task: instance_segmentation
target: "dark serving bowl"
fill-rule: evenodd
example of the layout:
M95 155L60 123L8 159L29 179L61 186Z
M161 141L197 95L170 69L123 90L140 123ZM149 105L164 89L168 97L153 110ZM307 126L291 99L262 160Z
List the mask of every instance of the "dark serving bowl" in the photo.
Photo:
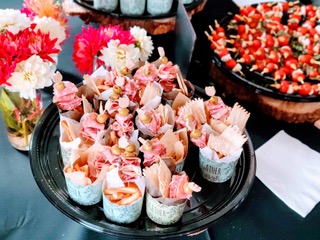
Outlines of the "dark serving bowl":
M238 72L234 72L228 68L227 68L225 64L216 53L212 49L212 60L218 68L218 69L224 73L229 77L231 81L241 84L255 92L255 93L265 95L277 99L296 102L316 102L320 101L320 95L308 95L290 94L282 93L276 89L269 86L275 82L273 78L267 75L263 75L256 71L251 71L249 66L242 65L242 74ZM227 29L228 24L238 12L234 12L227 15L219 21L220 26L224 28L226 32L227 37L232 34L234 34L234 30ZM317 83L314 80L313 83Z

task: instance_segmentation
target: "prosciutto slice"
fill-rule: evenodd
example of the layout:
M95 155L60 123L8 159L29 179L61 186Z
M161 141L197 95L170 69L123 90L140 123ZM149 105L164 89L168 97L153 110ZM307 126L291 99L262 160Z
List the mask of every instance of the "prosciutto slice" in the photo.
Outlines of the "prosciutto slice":
M120 172L120 176L124 183L125 182L131 182L141 177L142 175L141 169L140 166L128 165L122 165L119 170Z
M201 190L201 187L189 181L187 174L185 172L181 172L183 173L178 175L173 175L170 184L170 190L169 194L170 198L185 199L189 199L192 197L192 193L193 191L198 192Z
M128 114L127 116L121 116L120 114L116 114L115 118L115 122L113 122L112 127L113 130L115 130L119 138L120 137L125 136L129 138L134 130L134 124L132 120L133 116L132 114Z
M75 84L69 81L63 81L65 87L61 90L57 90L55 87L54 90L53 103L56 103L60 110L71 110L76 108L80 106L81 104L82 99L76 95L78 91L78 89Z
M82 127L80 131L80 135L85 138L94 141L96 138L97 134L105 128L105 124L103 123L98 123L96 120L96 119L98 115L96 112L91 112L93 113L88 114L82 123Z
M144 158L143 165L147 167L151 166L154 163L158 161L159 157L160 157L166 154L166 149L163 143L160 142L159 139L155 138L153 139L151 139L152 146L152 150L150 151L145 150L143 146L139 149L144 153Z

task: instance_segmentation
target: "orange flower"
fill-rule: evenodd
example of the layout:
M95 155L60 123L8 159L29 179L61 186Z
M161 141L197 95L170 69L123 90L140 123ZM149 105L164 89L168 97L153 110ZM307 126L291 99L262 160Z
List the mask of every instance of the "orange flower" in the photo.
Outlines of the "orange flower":
M64 16L61 6L59 2L55 2L55 0L40 0L42 1L36 0L24 0L24 2L23 6L31 12L36 15L40 17L51 17L60 22L61 25L66 28L66 24L68 20L68 18Z

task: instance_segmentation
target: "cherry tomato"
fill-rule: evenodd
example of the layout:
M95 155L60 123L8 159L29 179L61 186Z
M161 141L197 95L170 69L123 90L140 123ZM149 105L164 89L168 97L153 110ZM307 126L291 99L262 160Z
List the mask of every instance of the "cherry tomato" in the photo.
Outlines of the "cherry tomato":
M271 34L267 34L266 37L266 43L265 41L266 47L270 48L273 47L274 47L275 41L274 42L274 38Z
M264 48L259 48L259 50L258 48L254 54L254 57L257 59L261 60L266 59L265 50Z
M237 49L241 48L242 46L242 42L240 40L236 40L235 42L234 40L233 46Z
M307 54L312 55L314 54L314 48L313 50L314 45L313 44L309 44L306 48L306 50Z
M275 71L273 75L274 79L277 80L278 80L286 78L286 72L284 68L280 68L280 69Z
M238 14L235 14L233 18L236 22L239 22L243 20L242 16Z
M240 14L244 16L249 16L249 15L251 12L257 10L252 6L249 5L241 8L240 9Z
M306 12L313 11L315 11L314 6L311 4L309 4L305 6Z
M282 46L279 50L279 51L284 58L287 58L292 56L293 54L291 46Z
M289 8L289 3L287 2L283 2L279 3L282 5L282 8L284 12L287 12Z
M279 37L278 35L278 41L280 46L284 46L289 45L290 38L288 36L284 35L280 35Z
M292 81L297 82L303 83L305 79L305 75L301 69L296 69L298 70L294 70L292 73L291 77Z
M317 79L315 78L319 77L319 73L317 69L313 69L308 72L308 77L311 79Z
M308 28L301 26L299 26L296 31L302 34L302 35L306 35L308 31Z
M240 23L237 27L238 36L239 35L240 35L246 32L246 28L245 25L241 24Z
M217 48L217 43L213 43L213 41L210 45L210 48L214 50L218 49Z
M266 62L263 60L257 60L255 65L252 66L255 66L256 70L261 71L259 72L263 71L264 67L265 69Z
M244 54L243 53L242 58L244 60L240 61L247 65L251 64L251 63L253 60L253 55L252 57L248 54Z
M309 65L312 58L313 58L312 55L306 54L302 55L300 55L298 59L300 63L304 64L308 64Z
M272 16L271 19L272 20L276 22L281 23L281 18L278 16Z
M216 30L215 31L218 33L224 33L225 31L223 27L218 27L214 29Z
M300 86L298 92L300 95L309 95L312 91L312 87L310 83L308 82L306 82L301 85Z
M267 63L263 71L263 72L268 73L270 73L274 71L277 67L277 65L271 62Z
M282 93L287 93L289 88L289 82L286 80L282 80L280 84L279 91Z
M316 12L314 11L309 11L308 13L307 11L307 16L310 18L312 18L316 16Z
M316 95L320 93L320 84L312 84L312 86L313 94Z
M252 29L256 28L258 26L258 22L256 21L252 21L248 23L248 26Z
M214 33L212 33L211 36L213 41L217 41L221 38L218 34Z
M316 33L317 35L317 32L315 28L309 28L308 31L309 35L313 37Z
M285 67L289 68L290 69L297 69L298 65L298 61L297 59L293 57L288 57L290 58L285 59L284 63Z
M226 61L226 65L229 69L233 69L236 65L237 64L235 60L233 59L228 59L230 60Z
M248 41L249 39L249 34L248 33L244 33L240 35L240 38L243 40Z
M279 55L277 51L271 50L268 57L270 61L276 64L279 62Z
M259 49L260 48L262 44L260 40L256 39L255 38L252 42L251 46L256 49Z
M266 3L261 3L258 7L260 12L267 12L271 10L271 7Z
M221 51L220 49L218 54L220 58L228 54L229 54L229 50L225 48L222 48Z
M239 48L238 51L241 56L247 52L246 49L242 48Z
M289 19L288 22L287 27L288 25L288 28L292 30L296 30L299 26L299 21L295 19Z
M258 22L262 20L262 14L257 12L253 14L252 19L253 21Z
M310 28L314 28L316 24L317 23L313 20L309 20L311 19L307 20L301 25L308 28L312 27Z

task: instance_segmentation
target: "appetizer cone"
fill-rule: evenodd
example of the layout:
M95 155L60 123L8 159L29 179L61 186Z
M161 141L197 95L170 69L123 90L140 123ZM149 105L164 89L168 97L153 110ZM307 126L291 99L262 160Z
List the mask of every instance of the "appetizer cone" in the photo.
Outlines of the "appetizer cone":
M61 152L61 154L63 162L63 166L65 166L69 161L72 150L77 149L79 148L81 143L81 139L79 135L81 127L80 123L72 119L67 118L62 115L60 115L60 135L59 140Z
M146 208L148 217L153 221L159 224L164 225L170 225L175 223L179 221L183 214L184 209L186 205L186 201L192 196L192 191L198 192L202 189L195 184L189 181L187 176L185 172L180 173L172 176L171 172L163 160L159 159L159 163L154 164L150 167L145 168L143 171L146 181L147 196L146 201Z
M124 224L128 224L134 222L140 216L143 204L145 188L144 178L142 176L134 181L125 183L122 180L119 175L119 168L114 168L107 172L105 180L103 184L102 190L103 196L103 210L106 217L110 220L117 223Z
M169 129L173 129L174 125L174 113L172 109L169 105L164 105L160 104L156 109L150 109L144 108L137 110L138 115L137 116L135 122L138 129L145 135L150 137L154 137L164 133Z
M207 147L200 149L199 154L200 174L207 180L211 182L224 182L230 179L234 173L236 168L237 163L243 150L242 147L246 141L247 137L238 133L238 132L229 126L221 135L210 134L208 142Z
M87 206L93 205L101 201L102 197L101 190L103 181L108 165L105 165L101 170L97 177L91 175L92 170L90 168L88 162L88 153L89 149L85 152L80 154L80 155L75 151L72 152L70 162L65 166L63 171L68 192L70 198L79 204Z

